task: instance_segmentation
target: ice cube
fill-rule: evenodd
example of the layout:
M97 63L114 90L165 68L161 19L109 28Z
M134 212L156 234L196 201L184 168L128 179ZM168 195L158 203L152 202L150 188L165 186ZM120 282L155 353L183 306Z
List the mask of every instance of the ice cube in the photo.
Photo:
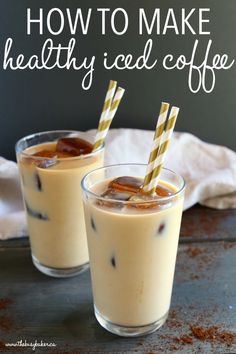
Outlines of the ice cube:
M158 185L156 188L156 193L152 196L144 192L142 189L143 179L129 176L123 176L117 178L113 180L108 183L108 188L101 196L106 199L112 199L112 201L99 201L98 204L103 206L110 207L122 208L124 205L119 201L129 201L133 203L127 203L127 208L146 209L159 209L161 205L161 197L167 197L173 194L172 190L166 186Z
M71 155L72 156L78 156L91 153L93 148L93 145L87 141L78 137L65 137L67 138L62 138L58 140L56 147L56 151L59 153L66 153Z
M51 159L47 158L49 159L45 159L43 160L37 161L37 167L42 168L48 168L56 164L57 164L57 159Z
M156 194L159 196L164 197L171 196L173 193L173 191L172 191L166 187L159 185L156 188Z
M96 227L93 217L91 217L91 220L90 220L92 228L96 233L96 230L97 232Z
M113 255L110 260L110 262L113 268L116 268L116 259L114 255Z
M31 155L32 156L41 157L52 158L56 158L57 156L57 155L56 151L44 150L40 150Z
M38 174L37 172L35 175L35 181L36 187L38 191L42 191L42 182L39 175Z
M159 225L158 229L157 233L158 231L158 234L162 234L164 231L166 227L165 223L163 222Z
M113 208L112 207L121 209L124 205L120 202L124 201L128 201L132 199L137 197L140 201L140 198L147 198L141 194L142 179L137 178L128 176L123 176L115 179L109 182L108 187L108 188L101 196L106 199L112 199L112 201L107 201L107 202L104 200L99 202L99 206L100 205L104 206Z
M126 176L122 176L124 177L119 177L113 180L109 183L108 188L115 190L113 191L125 192L133 194L138 193L140 190L141 185L142 187L142 180L134 177Z
M102 196L103 198L110 199L114 199L120 201L125 201L129 200L129 199L132 195L131 193L125 192L120 192L115 190L111 188L107 188L109 189L103 193Z
M26 210L28 214L28 215L32 217L40 220L47 221L49 220L48 215L39 211L35 210L29 206L29 204L25 201Z
M98 205L110 208L116 208L120 209L124 206L120 202L129 200L132 194L127 192L120 192L115 190L111 188L109 188L100 196L104 199L102 200L98 200L97 203ZM112 201L108 200L110 199L112 199ZM105 199L107 199L107 201L105 200L103 200Z
M44 150L40 150L35 153L31 155L32 157L32 159L28 159L29 162L35 165L40 168L48 168L57 163L57 153L54 151ZM41 157L46 159L34 159L33 157Z
M132 203L128 203L127 206L128 208L143 209L158 209L159 207L158 198L157 200L156 196L152 196L142 193L137 193L136 195L132 195L129 200L130 201L132 201Z
M35 153L30 156L32 156L46 158L44 159L32 159L31 162L41 168L47 168L58 163L57 159L60 158L67 158L75 156L67 152L58 151L48 150L40 150Z
M156 188L155 192L157 192L155 194L150 196L150 195L144 192L140 188L140 192L135 194L136 195L131 196L130 201L135 202L127 206L131 208L144 209L159 209L159 208L161 204L161 198L171 196L174 192L169 189L159 184ZM160 199L157 198L160 197Z

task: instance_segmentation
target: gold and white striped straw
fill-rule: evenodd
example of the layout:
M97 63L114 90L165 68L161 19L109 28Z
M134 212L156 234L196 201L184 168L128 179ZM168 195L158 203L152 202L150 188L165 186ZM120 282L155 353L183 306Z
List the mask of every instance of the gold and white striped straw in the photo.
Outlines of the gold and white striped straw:
M112 121L115 115L121 100L125 91L123 88L119 87L118 88L116 93L114 97L114 95L117 83L114 81L110 81L110 82L107 94L105 100L103 109L99 123L97 131L95 138L95 142L93 147L93 151L94 151L101 147L103 144L107 134Z
M144 182L143 189L146 193L153 194L155 193L155 190L158 184L160 175L164 162L169 145L177 118L179 110L180 109L176 107L172 107L170 114L163 132L160 139L160 143L158 151L156 157L152 163L152 172L148 173L151 174L151 177L147 183Z
M169 103L163 102L161 104L160 112L158 118L154 137L150 155L149 154L149 159L147 167L146 174L144 182L144 188L147 186L151 179L152 175L154 162L157 156L161 138L165 127L168 111L169 107Z
M115 92L117 84L117 82L113 80L110 80L104 103L102 111L100 118L98 127L97 132L95 137L95 141L94 145L93 150L96 150L98 147L99 146L95 147L95 143L97 142L97 135L99 132L101 128L102 123L104 122L109 113L111 105Z

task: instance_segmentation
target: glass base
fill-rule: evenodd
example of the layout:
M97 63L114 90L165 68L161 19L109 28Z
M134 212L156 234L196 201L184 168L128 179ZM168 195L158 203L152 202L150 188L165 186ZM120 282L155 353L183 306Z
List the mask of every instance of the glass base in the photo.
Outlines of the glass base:
M125 337L136 337L152 333L162 326L165 322L168 316L168 312L162 317L156 321L150 324L142 326L123 326L115 324L111 322L104 318L96 308L94 305L95 315L96 319L97 319L101 326L110 332L117 335Z
M40 263L35 256L32 255L32 259L33 263L38 270L47 275L53 277L59 278L63 278L72 277L77 275L83 272L87 269L89 268L89 262L86 263L82 265L70 268L54 268L46 266Z

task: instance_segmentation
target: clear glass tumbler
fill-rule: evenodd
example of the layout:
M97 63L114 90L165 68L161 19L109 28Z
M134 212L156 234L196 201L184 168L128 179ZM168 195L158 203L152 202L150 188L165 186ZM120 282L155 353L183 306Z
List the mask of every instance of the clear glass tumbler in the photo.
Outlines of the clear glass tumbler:
M137 336L153 332L161 326L167 318L170 305L178 243L183 206L185 183L182 177L167 169L163 169L160 177L161 185L171 187L172 195L155 198L146 197L145 201L124 201L114 198L101 196L102 192L109 181L121 176L130 176L139 178L145 175L147 165L135 164L125 164L104 167L95 170L87 174L82 181L86 228L87 232L95 315L99 323L110 332L123 336Z
M67 277L76 275L88 268L89 261L81 190L80 183L84 175L91 170L103 166L103 147L95 152L80 156L51 159L46 157L33 156L31 155L43 149L47 149L55 145L59 138L71 136L79 136L86 139L85 135L75 131L50 131L46 132L38 133L23 138L16 143L16 154L21 177L22 192L26 211L33 263L42 272L48 275L56 277Z

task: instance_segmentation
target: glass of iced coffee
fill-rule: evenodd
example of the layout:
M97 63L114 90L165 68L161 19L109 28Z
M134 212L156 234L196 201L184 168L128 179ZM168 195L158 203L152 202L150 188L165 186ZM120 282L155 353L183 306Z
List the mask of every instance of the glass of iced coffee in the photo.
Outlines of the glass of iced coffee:
M103 159L104 145L93 152L93 139L85 138L80 133L73 131L50 131L30 135L18 141L16 145L17 159L21 177L22 190L27 217L33 264L42 272L53 277L67 277L79 274L88 267L89 262L81 192L80 183L83 176L88 172L103 165Z
M183 206L185 183L182 177L167 169L162 169L159 181L154 194L150 195L143 193L142 189L143 181L147 166L139 164L125 164L100 168L88 173L82 181L83 196L92 282L95 315L99 323L110 332L123 336L137 336L153 332L161 326L167 318L170 306L179 234Z

